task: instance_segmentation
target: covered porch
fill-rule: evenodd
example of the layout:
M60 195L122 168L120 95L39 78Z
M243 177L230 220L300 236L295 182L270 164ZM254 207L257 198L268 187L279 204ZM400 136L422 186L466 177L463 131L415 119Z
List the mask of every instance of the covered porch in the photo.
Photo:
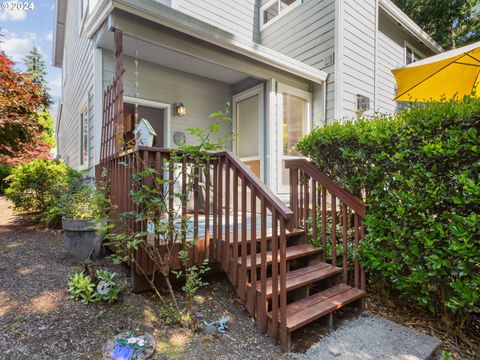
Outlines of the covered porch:
M101 73L104 92L112 78L123 72L123 96L122 115L126 141L131 140L136 123L143 118L149 121L156 134L153 146L165 148L176 148L181 140L192 145L198 140L185 129L194 128L205 128L212 123L208 116L214 112L227 109L233 121L223 126L218 136L232 135L232 139L225 149L233 152L252 170L254 174L276 194L287 200L289 177L283 161L297 156L294 147L297 141L312 128L324 124L324 81L326 74L302 64L277 62L273 59L265 59L265 54L254 49L242 53L196 38L155 21L139 17L126 16L124 12L116 10L111 16L108 24L97 34L96 43L102 54L102 66ZM175 112L175 107L182 103L186 113L182 116Z

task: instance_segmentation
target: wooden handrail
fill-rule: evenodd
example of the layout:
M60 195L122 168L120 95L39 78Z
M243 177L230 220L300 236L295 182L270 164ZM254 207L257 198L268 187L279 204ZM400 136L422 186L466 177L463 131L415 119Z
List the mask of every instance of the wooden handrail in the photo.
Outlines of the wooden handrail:
M244 177L252 187L265 198L267 204L271 205L273 207L272 211L275 210L286 220L286 226L288 230L292 230L293 226L292 222L294 215L293 211L287 206L263 183L257 177L236 155L229 151L221 151L210 154L213 156L220 157L226 157L231 164L236 167L238 172L244 176ZM143 151L168 153L175 152L181 154L181 151L158 147L139 147L138 150Z
M327 188L329 192L341 200L364 220L366 213L366 207L363 201L342 187L320 171L313 163L303 158L299 158L297 159L290 159L285 161L286 168L291 169L299 169L314 179L320 184Z
M272 211L275 210L286 220L286 225L288 230L292 230L292 222L294 215L293 211L282 202L265 184L261 182L251 170L237 157L231 152L227 151L223 152L217 153L218 156L226 156L244 176L247 181L264 197L267 203L273 207Z

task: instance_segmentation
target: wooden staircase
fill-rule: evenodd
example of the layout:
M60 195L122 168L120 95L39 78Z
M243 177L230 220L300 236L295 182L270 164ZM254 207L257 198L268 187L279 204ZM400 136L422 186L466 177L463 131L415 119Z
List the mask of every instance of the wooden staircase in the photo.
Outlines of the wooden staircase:
M261 330L268 333L275 341L279 341L286 352L290 349L292 332L322 317L326 317L331 327L335 311L346 305L355 303L362 307L365 294L365 276L358 263L349 253L358 246L363 234L364 204L318 171L312 164L302 159L289 161L291 186L290 209L282 203L262 185L256 183L254 178L235 157L231 156L221 165L219 171L226 179L220 179L226 199L216 210L224 215L222 219L229 219L226 228L230 228L230 219L233 215L233 233L217 233L217 248L224 270ZM256 225L243 225L248 217L261 219ZM311 245L308 240L316 239L317 246ZM267 213L271 216L271 221L267 221Z

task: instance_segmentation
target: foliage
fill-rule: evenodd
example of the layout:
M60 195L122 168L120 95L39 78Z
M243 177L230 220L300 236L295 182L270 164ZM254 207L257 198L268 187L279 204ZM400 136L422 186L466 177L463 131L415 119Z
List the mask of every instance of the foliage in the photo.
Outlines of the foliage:
M49 111L44 110L42 111L37 112L38 121L39 125L43 128L42 137L43 141L51 147L52 149L55 145L55 138L54 133L53 120L51 115Z
M444 48L449 49L463 46L480 40L480 9L478 0L450 0L446 1L430 0L394 0L394 2L424 30L428 33Z
M462 328L467 313L480 311L480 190L480 100L467 97L460 101L414 107L392 118L350 121L342 125L337 123L315 130L297 145L297 149L303 154L312 158L319 168L354 193L365 196L368 207L365 223L367 231L361 250L363 265L369 271L371 282L392 290L408 300L416 302L442 316L442 320L451 328Z
M56 207L56 211L63 216L70 219L83 220L102 220L105 216L106 204L105 195L91 187L85 186L76 191L70 192L62 196L59 200Z
M211 269L208 265L208 259L204 260L203 264L198 265L194 265L188 266L190 258L190 249L196 245L198 239L193 239L192 241L186 242L183 249L179 252L178 256L180 261L183 265L184 271L171 271L176 275L177 279L183 277L185 278L185 282L182 289L186 295L190 314L193 311L192 306L193 298L197 291L208 284L205 280L201 277Z
M173 304L169 303L165 305L164 305L160 308L159 315L160 317L167 326L175 325L181 323L182 313L177 310Z
M76 272L69 277L68 284L68 292L71 298L76 300L80 300L86 304L99 301L99 297L95 290L95 285L92 281L91 277L85 274L82 270L81 272Z
M13 169L12 173L5 179L10 183L5 193L7 198L13 202L15 210L20 211L37 212L42 216L47 214L49 208L55 203L57 198L68 191L71 185L79 181L81 176L78 172L72 169L61 161L57 161L41 159L37 159L29 163L23 164Z
M68 282L68 292L71 298L76 300L80 300L85 304L102 301L110 303L117 301L122 290L118 283L118 275L102 269L98 269L95 273L95 279L84 271L77 271L70 276Z
M121 292L121 288L118 284L118 276L116 273L112 273L106 270L99 269L95 272L99 281L96 287L96 291L100 299L109 303L112 303L118 300L119 296Z
M0 165L0 195L3 195L5 191L5 190L8 186L6 179L11 173L12 171L12 167L8 166Z
M169 160L164 162L162 169L158 170L149 166L138 155L134 163L142 165L140 171L137 167L132 170L130 195L137 210L133 212L119 214L121 226L111 227L107 239L110 246L115 249L114 262L130 261L145 277L165 307L171 306L160 292L155 283L155 274L160 274L168 290L174 308L180 316L183 323L191 323L191 299L194 293L202 286L206 284L200 277L208 270L207 263L199 265L190 265L190 249L198 239L187 241L188 227L188 217L182 214L182 208L187 205L188 197L181 193L169 190L183 181L187 194L192 192L195 179L203 172L205 176L209 176L209 169L203 165L205 161L214 159L210 152L223 148L230 136L219 136L222 123L231 119L224 112L215 112L210 117L212 123L205 129L189 129L190 134L198 137L199 143L194 145L184 144L177 150L171 151ZM183 288L189 300L189 312L184 313L179 307L170 281L172 256L176 256L180 245L179 257L183 265L183 269L175 273L177 277L186 280ZM149 273L136 261L135 250L144 249L153 266L153 270ZM144 231L136 232L130 226L132 218L136 222L141 222L145 224ZM181 168L183 163L187 163L190 171L186 172L183 180ZM172 208L168 204L173 200L177 205ZM174 174L165 179L164 173ZM108 189L109 183L108 176L105 182ZM127 167L132 166L124 162L123 166ZM210 140L216 135L217 141Z
M44 96L49 99L47 83L44 77L47 75L45 62L42 55L35 46L30 50L30 52L24 57L23 61L26 68L26 72L30 76L33 83L39 84L42 88L45 94Z
M40 85L32 81L31 77L24 73L18 72L13 69L14 64L4 53L0 52L0 157L5 158L13 158L24 153L26 145L29 149L34 149L43 144L42 134L43 128L38 121L37 112L51 103Z

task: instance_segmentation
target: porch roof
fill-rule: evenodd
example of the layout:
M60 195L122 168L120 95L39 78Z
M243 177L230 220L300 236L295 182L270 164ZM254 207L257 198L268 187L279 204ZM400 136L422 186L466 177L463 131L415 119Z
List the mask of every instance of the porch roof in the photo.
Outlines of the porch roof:
M166 5L150 0L111 0L106 2L101 2L92 12L84 27L89 37L93 37L103 23L107 20L114 9L119 9L131 14L135 15L185 34L205 41L214 45L239 54L310 81L321 83L327 79L328 73L308 65L264 46L237 38L230 33L187 15ZM56 50L59 54L64 52ZM63 0L57 0L60 4Z

